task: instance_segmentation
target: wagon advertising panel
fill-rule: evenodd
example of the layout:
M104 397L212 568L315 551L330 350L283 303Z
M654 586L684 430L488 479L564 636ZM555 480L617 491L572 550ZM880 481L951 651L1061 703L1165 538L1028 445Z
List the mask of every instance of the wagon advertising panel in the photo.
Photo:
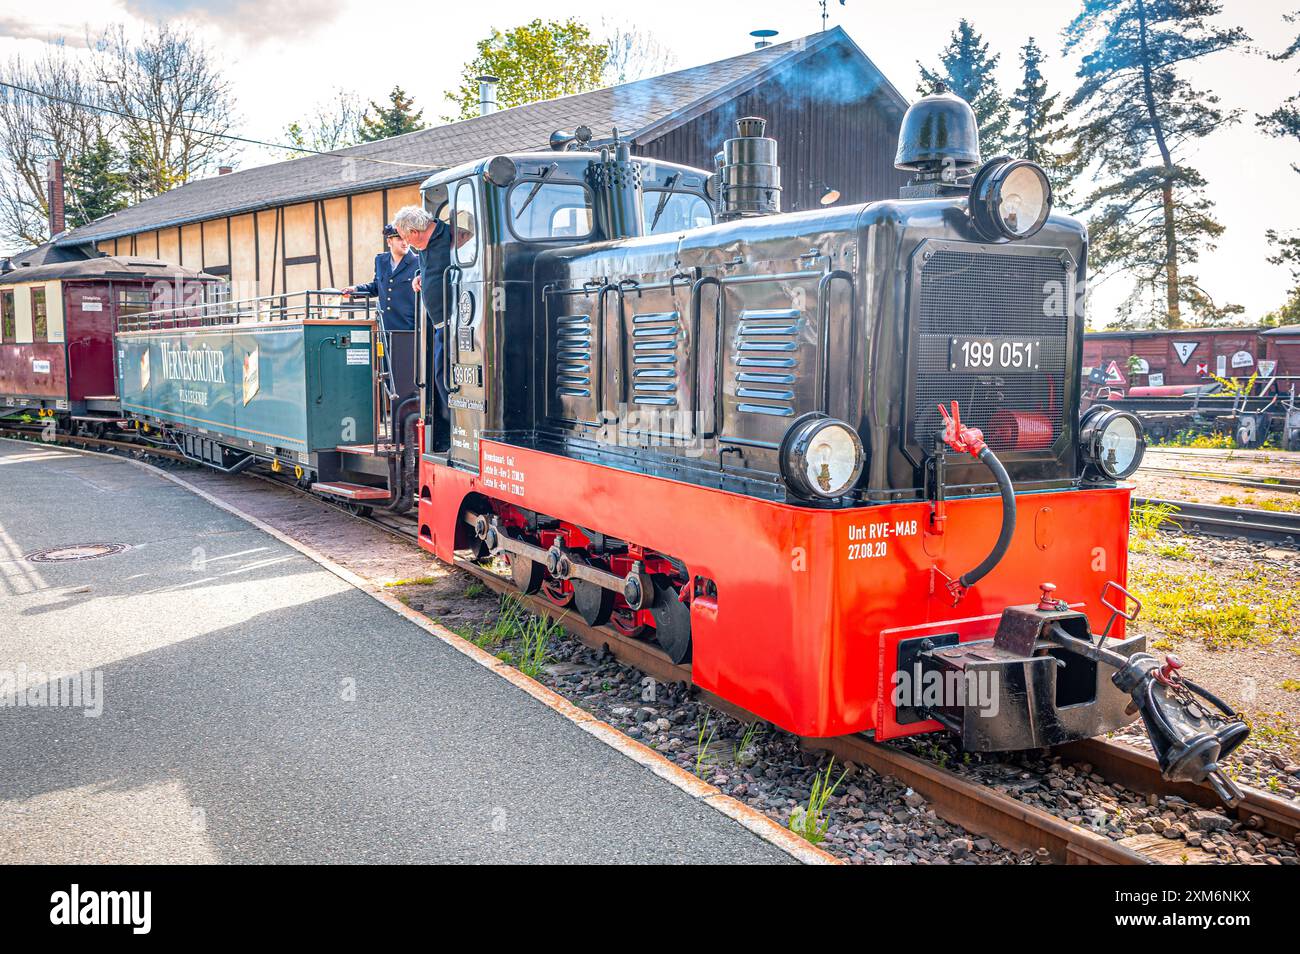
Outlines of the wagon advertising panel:
M151 330L120 333L117 338L118 380L124 411L231 440L240 446L265 446L289 452L311 454L343 444L370 443L374 436L372 322L311 321Z

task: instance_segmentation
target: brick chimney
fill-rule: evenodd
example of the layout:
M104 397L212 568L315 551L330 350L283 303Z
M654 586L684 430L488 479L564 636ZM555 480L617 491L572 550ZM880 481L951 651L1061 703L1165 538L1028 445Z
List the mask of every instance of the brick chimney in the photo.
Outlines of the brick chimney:
M49 226L51 236L57 235L65 230L65 204L63 160L56 158L47 161Z
M218 174L224 176L233 173L233 166L224 165L218 167Z

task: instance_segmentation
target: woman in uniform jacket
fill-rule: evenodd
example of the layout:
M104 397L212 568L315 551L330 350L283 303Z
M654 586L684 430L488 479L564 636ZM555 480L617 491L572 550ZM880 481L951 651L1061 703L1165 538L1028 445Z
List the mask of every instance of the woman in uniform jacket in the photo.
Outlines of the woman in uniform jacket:
M414 341L416 293L411 283L419 271L419 259L392 225L384 226L384 236L388 249L375 257L374 278L371 282L343 288L344 296L367 295L377 298L379 321L388 341L389 361L397 394L404 397L415 390Z

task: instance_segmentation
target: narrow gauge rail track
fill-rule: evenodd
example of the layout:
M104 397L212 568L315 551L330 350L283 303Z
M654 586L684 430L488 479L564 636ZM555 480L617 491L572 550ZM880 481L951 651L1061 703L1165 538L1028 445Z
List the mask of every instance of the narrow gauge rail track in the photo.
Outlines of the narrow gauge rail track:
M1014 851L1045 851L1054 863L1139 865L1159 863L1155 858L1042 810L894 746L876 743L863 736L800 739L805 750L823 751L898 779L926 798L938 816ZM458 559L454 565L498 593L514 595L529 611L553 620L589 648L608 650L621 661L664 683L692 684L691 666L674 664L660 649L605 628L595 628L541 596L521 594L508 579L470 560ZM1106 778L1139 792L1176 796L1208 808L1220 804L1209 786L1166 782L1153 756L1128 746L1094 738L1060 747L1057 753L1073 763L1089 763ZM1300 830L1300 805L1250 788L1242 788L1246 798L1234 809L1238 818L1253 827L1292 841ZM396 515L361 516L274 475L249 472L251 476L302 495L369 524L407 542L416 542L415 521ZM93 437L70 436L63 443L131 449L182 461L186 460L179 452ZM755 721L751 714L700 689L701 701L744 722Z
M1285 477L1256 477L1248 475L1150 466L1140 467L1140 472L1162 474L1190 480L1226 484L1243 487L1287 493L1300 493L1300 479Z
M1233 507L1154 498L1133 498L1134 506L1172 507L1168 514L1166 524L1188 532L1195 532L1215 536L1243 538L1256 541L1294 546L1300 544L1300 514L1239 507Z

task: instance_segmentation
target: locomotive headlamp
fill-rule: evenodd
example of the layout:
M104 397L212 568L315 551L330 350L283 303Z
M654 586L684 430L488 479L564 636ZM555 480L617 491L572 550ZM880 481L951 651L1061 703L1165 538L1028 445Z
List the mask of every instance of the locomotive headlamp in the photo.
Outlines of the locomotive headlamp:
M1052 210L1052 189L1046 174L1040 166L1028 160L1013 160L1006 157L997 157L985 164L975 176L970 195L970 212L977 229L989 239L1026 239L1038 233Z
M793 422L782 443L781 456L782 473L788 486L799 496L812 499L833 499L844 495L856 483L863 469L864 455L860 438L849 425L829 417L809 416Z
M1140 466L1146 447L1145 435L1141 424L1133 414L1101 405L1092 408L1085 414L1080 426L1080 445L1083 458L1087 464L1094 466L1110 479L1122 479L1132 474Z

